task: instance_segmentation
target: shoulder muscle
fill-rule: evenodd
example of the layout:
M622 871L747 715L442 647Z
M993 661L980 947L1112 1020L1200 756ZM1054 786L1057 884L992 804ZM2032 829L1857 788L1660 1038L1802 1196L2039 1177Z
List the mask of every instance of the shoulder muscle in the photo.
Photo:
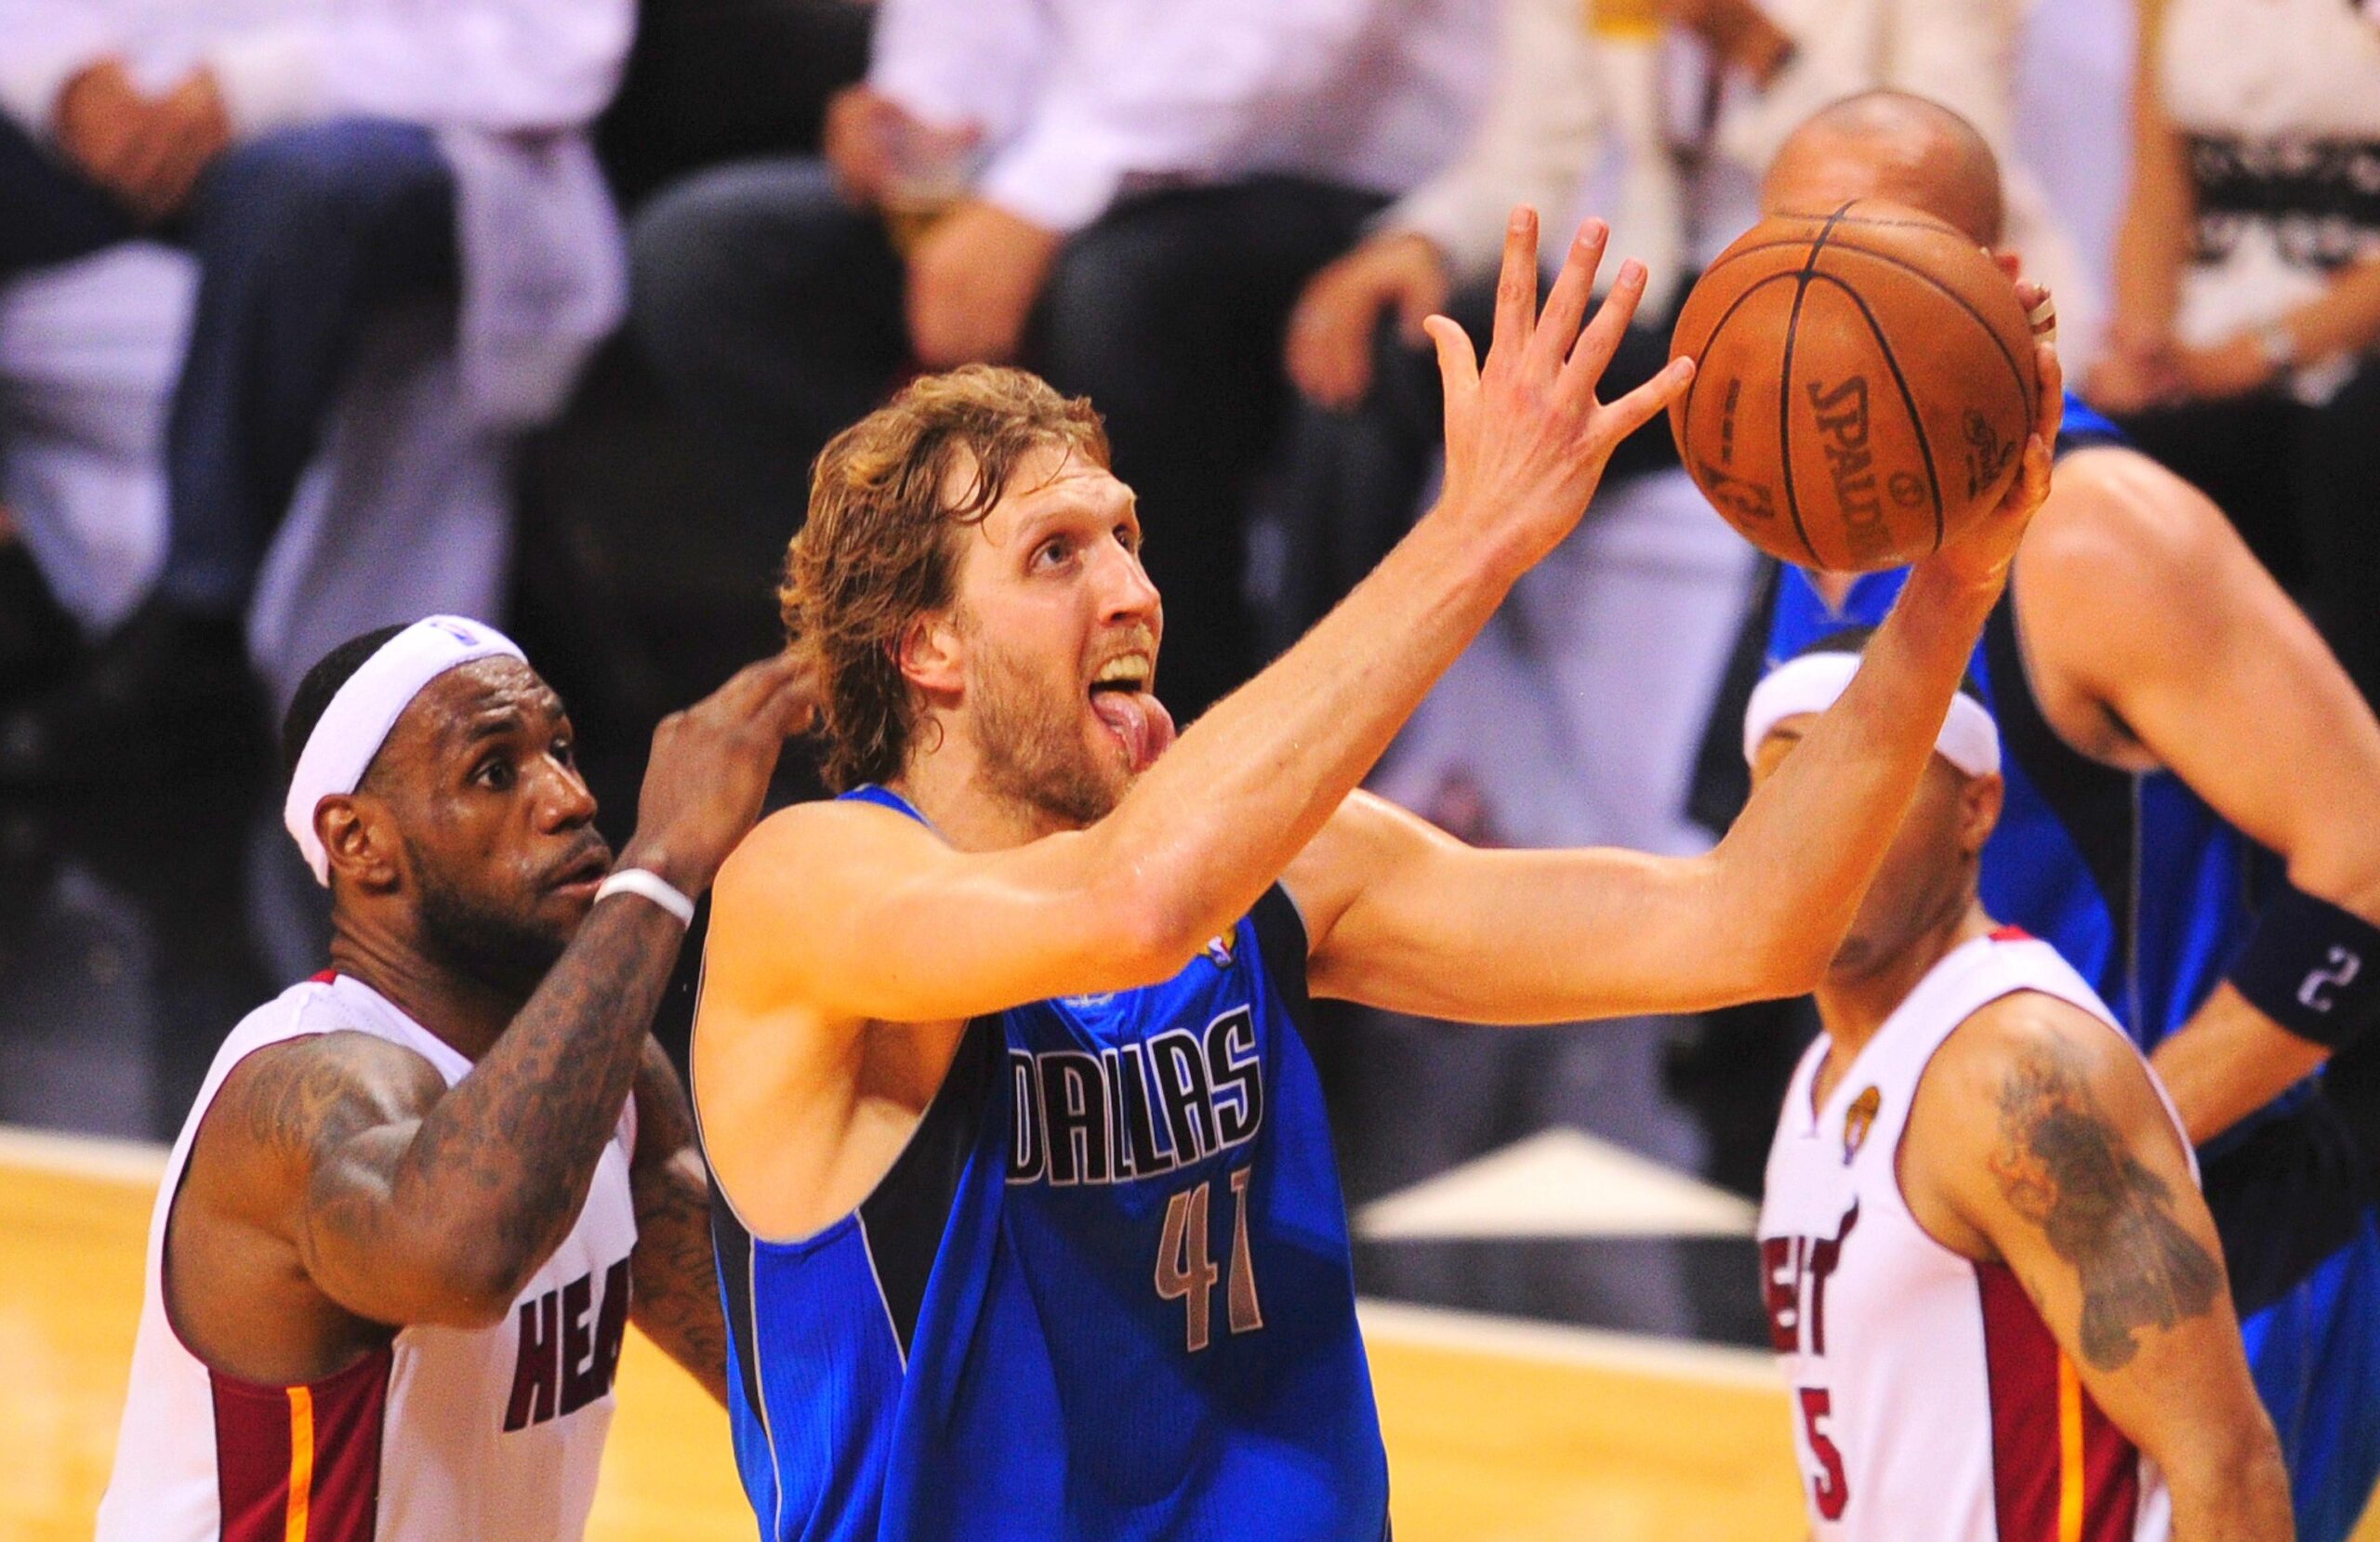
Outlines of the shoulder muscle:
M443 1078L429 1061L406 1048L362 1032L336 1031L269 1046L245 1058L226 1078L201 1126L187 1182L244 1207L277 1208L302 1193L314 1166L366 1129L421 1118L447 1090Z
M2125 1364L2136 1349L2136 1333L2204 1313L2224 1288L2216 1245L2180 1139L2144 1063L2122 1039L2079 1008L2028 991L1980 1008L1946 1044L1938 1062L1952 1112L1937 1101L1924 1139L1935 1148L1926 1165L1955 1213L2013 1266L2054 1322L2071 1321L2082 1357L2103 1372Z
M2038 662L2110 699L2141 673L2184 665L2202 652L2189 628L2202 622L2205 600L2238 577L2233 566L2247 554L2220 511L2199 490L2141 455L2120 447L2101 447L2077 452L2059 464L2055 487L2019 551L2017 595L2030 649Z

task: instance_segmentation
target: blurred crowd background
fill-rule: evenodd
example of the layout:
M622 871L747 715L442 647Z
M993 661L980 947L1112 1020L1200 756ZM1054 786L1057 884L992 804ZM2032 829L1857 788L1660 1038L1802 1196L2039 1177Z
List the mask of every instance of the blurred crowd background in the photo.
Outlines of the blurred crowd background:
M1169 622L1157 689L1185 720L1264 663L1359 578L1431 495L1440 404L1418 323L1441 309L1479 331L1506 210L1534 203L1555 235L1595 212L1654 280L1617 374L1649 373L1697 269L1749 224L1767 153L1810 111L1881 85L1956 107L2002 152L2013 245L2057 294L2069 382L2220 502L2372 694L2380 679L2380 6L2362 0L0 0L0 1118L146 1133L171 1125L218 1037L254 1001L319 966L321 903L275 826L278 708L322 652L369 626L454 610L509 626L570 701L614 836L625 833L649 726L776 641L772 586L818 447L917 369L1019 361L1100 407L1141 508ZM1696 850L1741 800L1729 702L1754 663L1765 573L1696 494L1658 428L1628 446L1580 532L1523 585L1383 764L1381 786L1474 841ZM1435 1087L1431 1119L1349 1165L1374 1190L1480 1148L1498 1130L1576 1122L1748 1190L1793 1037L1696 1022L1488 1049L1472 1035L1378 1025L1335 1084Z

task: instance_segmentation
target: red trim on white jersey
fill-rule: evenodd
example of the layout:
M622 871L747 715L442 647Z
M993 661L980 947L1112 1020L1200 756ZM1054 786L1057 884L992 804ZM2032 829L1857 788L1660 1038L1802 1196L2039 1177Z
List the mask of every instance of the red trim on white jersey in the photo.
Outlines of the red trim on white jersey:
M142 1306L114 1470L97 1519L98 1542L577 1542L591 1507L628 1308L636 1217L628 1176L637 1128L631 1099L603 1153L575 1225L529 1281L503 1324L477 1331L417 1325L332 1376L295 1387L252 1383L213 1369L178 1336L165 1307L165 1243L182 1175L200 1125L225 1080L251 1054L292 1040L336 1032L367 1033L419 1054L453 1087L471 1063L358 980L327 973L298 985L243 1020L218 1051L170 1157L152 1212Z
M1897 1157L1911 1105L1938 1048L1983 1005L2018 992L2037 992L2074 1004L2121 1036L2106 1008L2051 947L2011 928L1958 946L1922 979L1839 1075L1823 1104L1812 1096L1831 1045L1821 1036L1796 1069L1769 1159L1759 1232L1769 1330L1794 1394L1796 1434L1815 1535L1831 1542L2165 1542L2171 1503L2157 1470L2098 1409L2012 1272L1953 1253L1916 1221L1900 1189Z
M284 1387L260 1385L210 1370L222 1542L375 1542L383 1427L394 1354L385 1345L353 1364L314 1383Z
M2139 1452L2100 1410L2014 1273L2004 1263L1974 1263L1990 1379L1997 1542L2130 1542L2139 1517Z

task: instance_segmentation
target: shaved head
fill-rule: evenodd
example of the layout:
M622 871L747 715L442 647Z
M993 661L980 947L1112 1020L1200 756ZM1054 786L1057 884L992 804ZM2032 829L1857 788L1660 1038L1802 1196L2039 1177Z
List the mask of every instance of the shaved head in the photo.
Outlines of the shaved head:
M1819 112L1798 127L1778 151L1763 183L1764 212L1820 213L1858 198L1878 198L1909 205L1945 220L1988 248L2001 242L2003 215L2001 176L1995 153L1980 133L1963 116L1925 98L1881 89L1847 98Z

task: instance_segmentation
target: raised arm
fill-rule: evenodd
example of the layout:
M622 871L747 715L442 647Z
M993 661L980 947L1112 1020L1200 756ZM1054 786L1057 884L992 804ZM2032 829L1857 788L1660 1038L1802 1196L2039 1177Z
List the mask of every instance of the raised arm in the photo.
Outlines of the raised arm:
M1198 720L1096 825L1001 852L959 853L892 812L847 804L799 808L764 824L721 874L704 1007L747 1020L792 1007L842 1020L945 1021L1036 998L1126 988L1166 977L1247 910L1344 799L1430 686L1482 626L1511 584L1576 524L1617 442L1659 411L1689 376L1679 364L1613 404L1597 403L1593 388L1642 292L1643 270L1630 263L1591 327L1580 334L1604 231L1584 230L1538 318L1535 217L1518 210L1508 232L1493 348L1482 371L1458 327L1432 319L1448 388L1448 475L1444 498L1348 600L1282 659Z
M277 1171L286 1201L266 1223L288 1237L317 1288L346 1310L379 1323L495 1324L573 1225L639 1068L651 1018L678 954L682 929L666 911L637 896L616 895L598 903L524 1008L451 1091L418 1056L357 1033L331 1033L259 1051L226 1079L192 1172ZM689 894L705 889L719 862L755 817L785 734L809 717L808 683L779 660L747 670L704 704L662 724L646 776L638 831L622 852L622 865L647 867Z
M663 1048L648 1035L634 1085L638 1143L630 1173L638 1235L631 1260L631 1321L723 1405L727 1400L727 1340L710 1225L708 1180L685 1088Z
M2099 1408L2161 1469L2172 1491L2175 1542L2285 1542L2293 1534L2288 1486L2278 1443L2249 1375L2214 1227L2176 1132L2138 1058L2118 1035L2065 1002L2023 992L1983 1008L1942 1047L1921 1086L1902 1149L1902 1181L1914 1213L1940 1240L1971 1256L1996 1257L2013 1271Z
M2025 472L1988 527L1918 566L1850 688L1754 796L1725 839L1707 856L1676 860L1613 850L1477 851L1371 798L1354 798L1286 876L1308 919L1315 989L1395 1008L1481 1022L1548 1022L1646 1011L1685 1011L1811 990L1841 942L1900 822L2019 535L2047 493L2059 394L2056 355L2042 348L2043 418L2026 454Z
M2077 697L2093 712L2101 738L2082 747L2120 765L2170 768L2223 818L2285 860L2294 887L2377 926L2380 922L2380 724L2307 619L2256 561L2219 510L2194 488L2140 455L2103 449L2071 455L2020 560L2019 616L2035 673L2057 699ZM2286 1029L2226 983L2154 1055L2194 1141L2209 1140L2323 1063L2330 1050Z

